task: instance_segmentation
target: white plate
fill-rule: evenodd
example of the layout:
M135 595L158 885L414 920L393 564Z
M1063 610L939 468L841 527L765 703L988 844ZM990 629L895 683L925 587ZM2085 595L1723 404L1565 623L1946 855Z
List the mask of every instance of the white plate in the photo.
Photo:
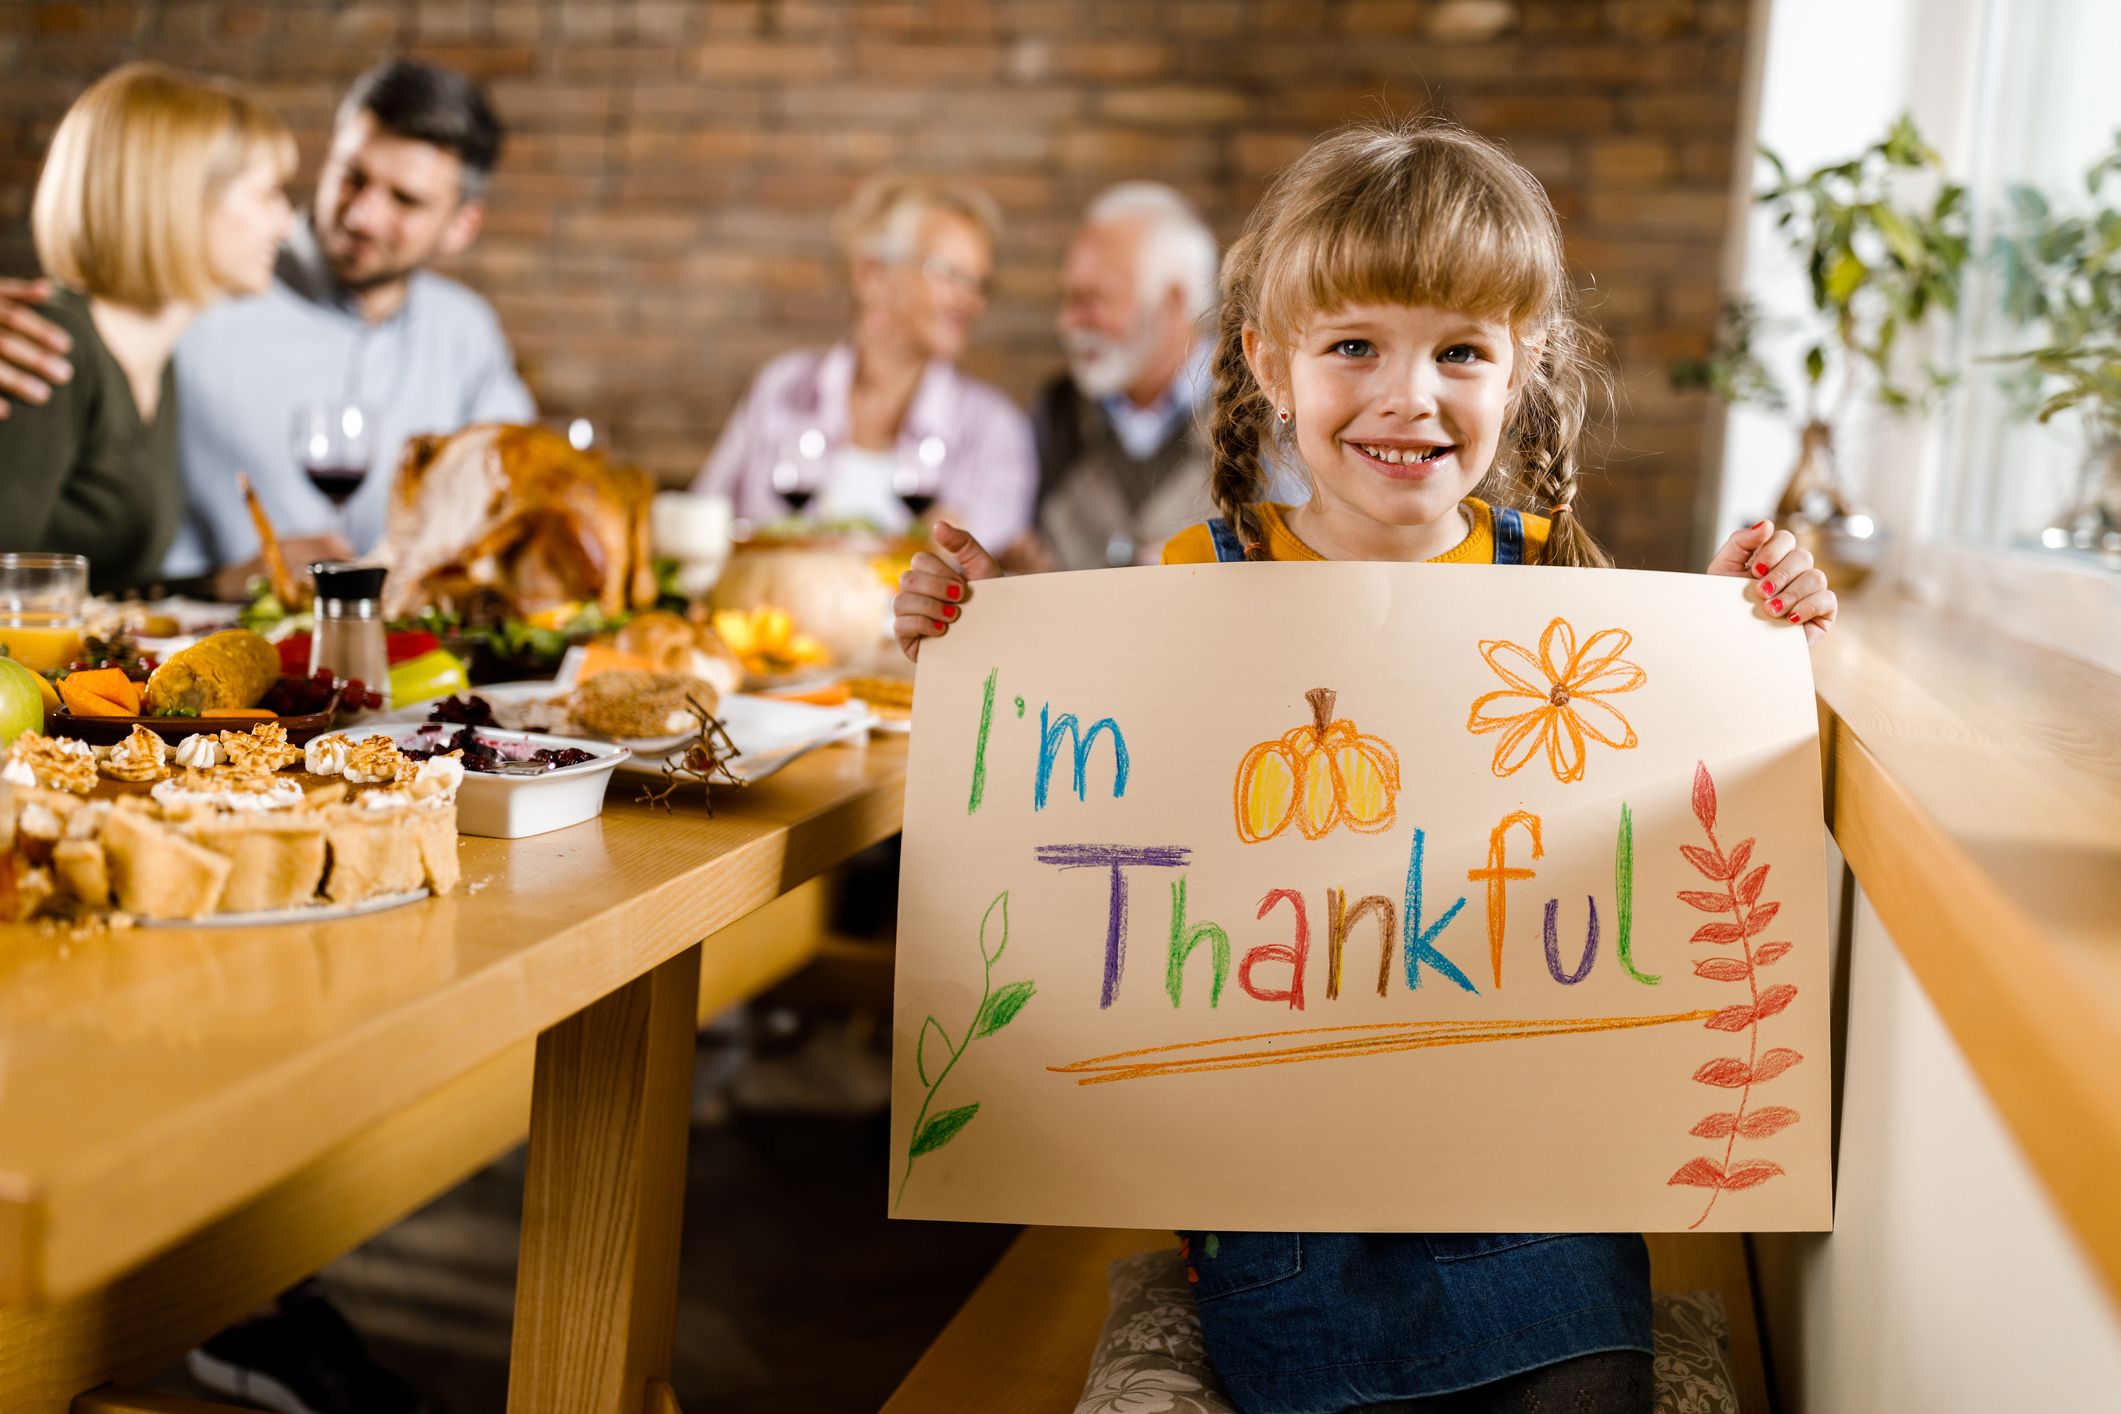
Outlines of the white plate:
M247 605L243 603L223 602L180 596L172 596L146 601L138 606L145 615L166 617L175 621L177 628L176 638L196 638L207 633L236 625Z
M481 685L454 696L478 696L497 707L568 697L572 689L556 680L542 680ZM694 732L687 731L657 737L620 739L615 742L643 755L662 755L693 739ZM380 716L367 719L370 724L426 724L430 710L440 697L398 708ZM599 737L579 740L604 740Z
M576 644L568 648L562 658L551 685L557 695L568 695L578 683L580 672L587 659L588 650L584 645ZM697 731L691 729L655 737L615 739L639 754L664 754L691 740Z
M731 765L744 780L760 780L808 751L829 743L853 739L878 726L880 721L866 705L854 700L838 707L823 707L751 694L723 694L716 709L739 753ZM666 738L629 739L619 744L631 749L633 757L618 768L626 774L661 776L664 761L694 738L690 732ZM552 681L493 684L476 687L471 692L494 704L526 702L564 694ZM398 709L363 723L368 726L425 725L432 702ZM568 739L575 745L603 744L596 739Z
M500 838L517 838L557 830L594 818L601 810L610 772L627 762L632 754L627 747L600 741L479 727L476 734L490 740L526 742L538 748L576 748L590 753L592 760L534 775L496 774L466 770L458 795L458 833ZM355 739L385 734L402 743L414 735L406 723L370 722L343 734ZM451 724L445 731L451 736L458 729Z
M855 701L840 707L824 707L741 693L723 696L717 710L739 754L728 763L734 773L747 782L761 780L807 752L831 743L865 738L876 719L867 706ZM626 773L659 776L670 752L654 754L641 752L619 768Z
M346 904L328 903L240 913L216 913L200 919L136 919L136 927L187 928L305 923L354 917L418 901L429 896L430 891L424 886L413 891L376 896Z

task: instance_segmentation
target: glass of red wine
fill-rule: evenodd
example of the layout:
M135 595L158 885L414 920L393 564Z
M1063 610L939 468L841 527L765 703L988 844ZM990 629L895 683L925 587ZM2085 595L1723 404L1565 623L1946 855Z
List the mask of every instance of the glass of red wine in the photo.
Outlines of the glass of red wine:
M333 504L341 537L349 540L345 507L369 473L373 447L372 419L367 409L352 402L319 402L296 407L290 432L293 454L313 486Z
M772 490L786 502L790 516L801 517L818 490L817 479L808 463L795 460L783 460L775 465L771 478Z
M826 449L826 437L820 428L807 428L789 439L771 473L771 488L785 501L790 515L801 519L821 488L824 478L824 456Z
M940 480L935 467L922 460L915 463L903 463L893 472L892 483L893 492L904 505L915 523L919 523L926 517L936 502Z

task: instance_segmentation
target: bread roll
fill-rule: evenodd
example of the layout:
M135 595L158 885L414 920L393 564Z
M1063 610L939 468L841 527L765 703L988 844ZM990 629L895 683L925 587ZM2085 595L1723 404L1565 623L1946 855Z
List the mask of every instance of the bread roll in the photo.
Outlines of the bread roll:
M694 645L693 626L680 616L666 611L647 611L636 615L615 634L614 645L618 650L646 658L655 670L665 672L682 672L688 670Z

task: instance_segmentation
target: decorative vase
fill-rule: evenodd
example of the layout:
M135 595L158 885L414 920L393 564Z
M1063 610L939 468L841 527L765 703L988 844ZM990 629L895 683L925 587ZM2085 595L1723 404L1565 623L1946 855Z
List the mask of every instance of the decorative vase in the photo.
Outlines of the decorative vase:
M1825 573L1837 594L1853 590L1866 581L1875 569L1881 549L1876 524L1871 516L1853 510L1840 482L1834 451L1832 426L1814 418L1802 425L1797 460L1774 509L1778 525L1788 530Z
M2093 444L2082 466L2077 491L2071 504L2056 515L2041 541L2049 548L2070 548L2101 553L2110 556L2121 555L2121 437L2106 437Z

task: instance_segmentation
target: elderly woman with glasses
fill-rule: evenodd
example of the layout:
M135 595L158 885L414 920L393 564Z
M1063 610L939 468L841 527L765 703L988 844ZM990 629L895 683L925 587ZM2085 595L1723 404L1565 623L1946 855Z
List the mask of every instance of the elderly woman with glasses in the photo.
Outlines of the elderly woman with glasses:
M784 354L759 371L692 488L730 496L738 517L756 521L798 514L820 522L863 520L889 532L903 530L932 508L990 545L1011 545L1029 528L1036 488L1036 456L1028 419L1005 394L954 367L988 296L998 215L990 199L975 190L914 178L885 177L867 183L837 216L834 228L848 263L855 313L851 338L828 349Z

